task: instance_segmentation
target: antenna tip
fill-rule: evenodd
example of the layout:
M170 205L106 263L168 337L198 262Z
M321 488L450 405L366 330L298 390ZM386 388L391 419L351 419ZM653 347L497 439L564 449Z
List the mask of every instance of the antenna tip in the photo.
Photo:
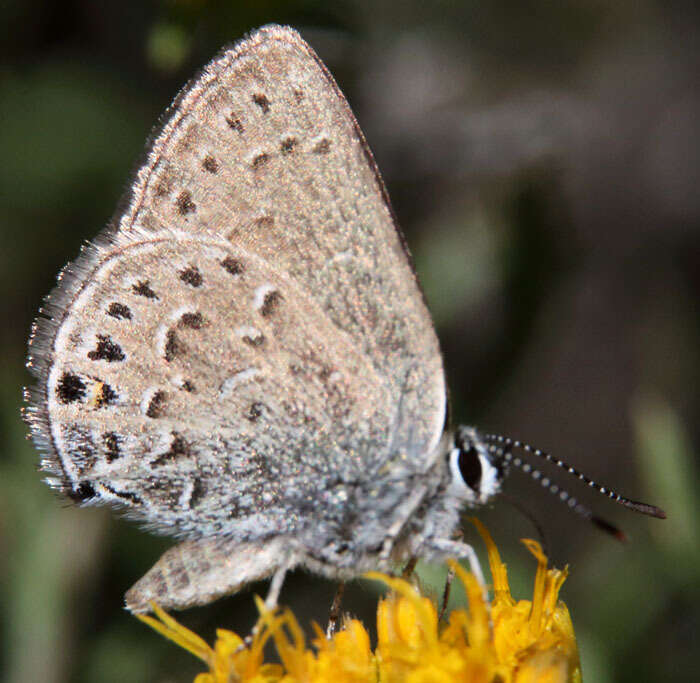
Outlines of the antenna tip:
M660 519L665 519L668 517L667 516L666 512L662 509L655 506L651 506L653 510L652 515L653 516Z
M611 535L619 541L623 543L627 543L628 538L624 532L602 518L592 515L591 520L593 524L603 531Z
M627 543L629 540L628 536L622 531L618 529L613 532L613 535L616 539L617 540L622 543Z
M653 505L634 501L632 501L631 509L637 512L661 519L666 519L667 517L665 511L660 508Z

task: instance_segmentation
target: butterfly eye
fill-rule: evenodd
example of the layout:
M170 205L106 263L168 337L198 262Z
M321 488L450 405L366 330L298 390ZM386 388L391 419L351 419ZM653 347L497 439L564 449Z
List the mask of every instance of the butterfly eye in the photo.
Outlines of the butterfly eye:
M464 427L459 429L455 435L453 445L448 454L450 478L450 489L452 494L467 504L476 505L485 503L494 495L499 492L504 473L502 466L498 459L494 457L478 432L472 428Z
M466 449L459 448L457 459L457 465L461 476L465 484L474 491L478 491L481 482L482 474L482 468L480 456L476 448L472 444Z

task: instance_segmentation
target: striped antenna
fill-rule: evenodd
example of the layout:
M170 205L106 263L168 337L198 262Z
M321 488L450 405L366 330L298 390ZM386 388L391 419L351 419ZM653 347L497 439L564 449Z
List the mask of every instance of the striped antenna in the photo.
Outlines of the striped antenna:
M666 513L658 507L626 498L609 488L599 484L570 465L546 452L521 441L499 435L488 434L480 436L489 446L489 450L497 457L501 458L506 466L512 465L529 475L552 494L556 496L578 515L590 521L599 528L622 541L626 540L624 533L612 524L594 514L585 506L540 471L517 455L513 455L510 451L515 448L553 464L615 502L636 512L662 519L666 519Z

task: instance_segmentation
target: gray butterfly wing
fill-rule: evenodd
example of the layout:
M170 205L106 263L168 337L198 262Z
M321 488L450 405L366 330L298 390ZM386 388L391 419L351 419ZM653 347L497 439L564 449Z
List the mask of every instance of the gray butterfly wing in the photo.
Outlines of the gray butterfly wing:
M152 526L188 537L226 533L248 538L291 530L301 518L320 518L347 498L350 483L382 477L389 463L403 473L427 469L443 429L446 395L439 345L374 162L348 105L328 72L307 44L293 30L269 26L218 57L181 93L137 176L126 213L67 269L35 326L28 363L39 381L29 393L27 415L52 483L79 502L123 504Z

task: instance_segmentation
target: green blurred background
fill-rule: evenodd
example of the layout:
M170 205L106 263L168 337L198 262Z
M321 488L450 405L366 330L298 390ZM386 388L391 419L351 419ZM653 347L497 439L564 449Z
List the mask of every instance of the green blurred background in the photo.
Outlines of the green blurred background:
M528 481L513 474L505 489L543 523L553 562L572 566L563 594L573 614L587 682L697 680L700 668L698 462L700 231L700 16L695 2L642 0L346 1L55 1L5 0L0 11L0 370L3 376L0 411L0 671L7 682L188 681L201 669L197 661L148 630L121 609L123 593L169 545L102 510L71 508L53 496L36 471L38 459L19 416L25 347L31 321L60 268L110 218L153 124L183 83L224 45L265 22L289 23L299 29L329 66L351 103L380 165L413 254L443 344L456 419L521 438L546 448L621 492L665 507L670 517L664 522L637 517L570 484L570 490L627 531L632 541L624 547L572 515ZM517 539L536 534L529 520L505 501L480 514L498 542L521 598L529 593L535 564ZM183 621L211 641L216 626L248 631L255 614L250 592L182 614ZM288 580L282 598L304 619L325 620L334 585L298 572ZM358 581L346 596L345 608L372 621L375 587ZM421 567L422 576L439 591L441 568ZM475 532L465 526L465 534L485 556Z

